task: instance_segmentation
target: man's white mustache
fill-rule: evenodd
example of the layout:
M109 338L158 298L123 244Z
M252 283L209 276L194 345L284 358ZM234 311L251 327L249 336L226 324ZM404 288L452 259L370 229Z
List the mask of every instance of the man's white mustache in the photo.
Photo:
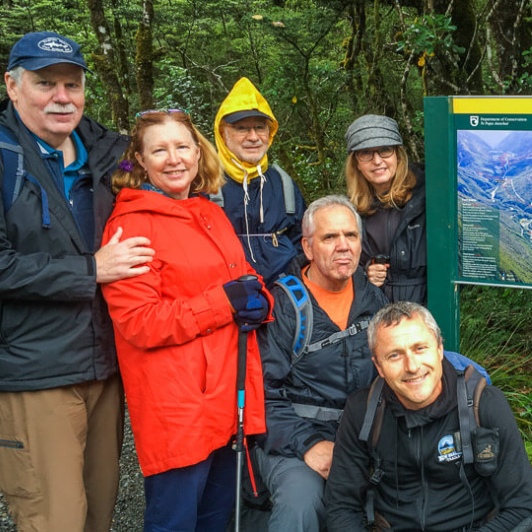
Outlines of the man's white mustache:
M64 114L77 113L77 107L72 104L63 105L59 104L51 104L45 107L44 112L48 114L57 113Z

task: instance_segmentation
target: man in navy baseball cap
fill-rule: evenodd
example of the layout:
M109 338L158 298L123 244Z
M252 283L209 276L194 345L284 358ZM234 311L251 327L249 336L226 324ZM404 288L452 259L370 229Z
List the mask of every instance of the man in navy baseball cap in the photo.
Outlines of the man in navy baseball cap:
M69 38L60 35L54 32L33 32L25 35L14 45L9 56L8 71L19 66L26 70L35 71L59 63L69 63L80 66L87 71L88 69L78 44Z
M2 189L0 207L0 311L2 318L0 358L0 490L4 493L18 530L109 532L118 486L123 420L123 391L118 372L112 325L98 285L145 273L153 252L148 239L141 236L121 240L121 229L101 248L102 232L114 204L110 184L117 161L127 146L128 138L110 131L84 114L86 65L77 42L50 31L25 34L12 48L5 78L8 99L0 103L0 182Z

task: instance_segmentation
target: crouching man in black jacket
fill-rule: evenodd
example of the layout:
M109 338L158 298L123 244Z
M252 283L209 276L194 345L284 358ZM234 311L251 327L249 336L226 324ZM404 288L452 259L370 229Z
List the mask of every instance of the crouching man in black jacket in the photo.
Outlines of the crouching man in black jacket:
M373 427L366 439L364 433L367 423L366 411L371 409L372 401L368 399L368 389L357 392L348 399L337 437L331 470L326 488L327 525L329 532L369 530L366 517L375 514L375 530L447 532L469 531L500 532L532 530L525 523L532 512L532 470L512 412L502 392L493 386L485 386L479 400L479 425L465 431L459 411L463 402L456 395L464 380L444 357L440 329L427 309L415 303L401 302L389 305L376 314L368 328L368 340L379 375L384 379L380 400L382 421L373 420ZM466 435L471 435L472 450L470 464L466 458ZM377 426L381 433L374 437Z

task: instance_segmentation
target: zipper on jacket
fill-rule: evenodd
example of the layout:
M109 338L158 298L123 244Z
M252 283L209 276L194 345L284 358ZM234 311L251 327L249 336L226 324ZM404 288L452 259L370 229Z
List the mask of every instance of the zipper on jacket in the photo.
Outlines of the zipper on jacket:
M23 449L25 445L21 442L16 440L10 440L0 439L0 447L18 449Z

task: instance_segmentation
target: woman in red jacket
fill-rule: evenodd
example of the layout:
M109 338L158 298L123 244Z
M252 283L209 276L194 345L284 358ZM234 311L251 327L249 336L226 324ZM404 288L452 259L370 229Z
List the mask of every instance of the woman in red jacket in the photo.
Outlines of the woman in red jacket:
M214 148L197 130L186 113L179 110L141 112L137 116L136 132L112 182L118 199L103 236L107 243L120 227L124 238L140 234L149 238L155 253L147 274L105 285L103 289L114 325L118 355L139 461L145 480L146 508L144 530L225 531L234 502L236 464L231 443L237 428L236 380L238 322L254 329L270 316L271 298L258 280L236 281L240 276L256 272L246 263L244 252L231 224L221 209L202 195L218 190L223 180L221 168ZM262 371L254 330L248 334L248 348L244 428L247 435L265 432Z

